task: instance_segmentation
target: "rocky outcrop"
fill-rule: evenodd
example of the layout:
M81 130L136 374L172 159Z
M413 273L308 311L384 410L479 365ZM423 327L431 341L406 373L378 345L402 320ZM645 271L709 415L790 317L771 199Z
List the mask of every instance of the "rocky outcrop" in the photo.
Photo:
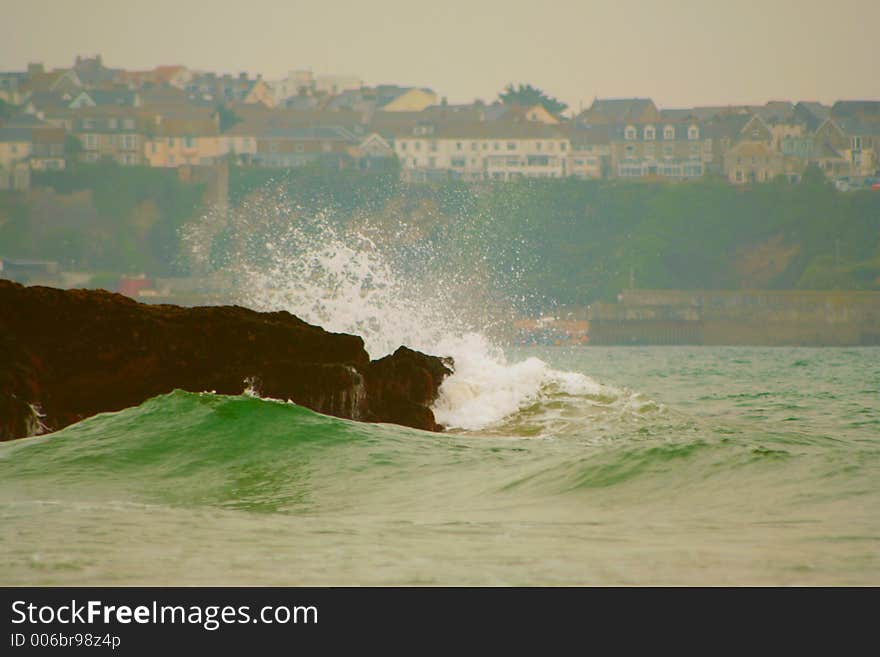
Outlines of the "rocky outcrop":
M396 353L371 363L360 336L329 333L286 312L262 313L235 306L183 308L178 306L141 304L123 296L100 290L62 290L45 287L27 287L0 279L0 441L58 429L99 412L121 410L175 389L237 395L249 386L265 397L289 400L325 414L359 420L395 423L427 430L441 430L429 408L444 377L451 373L451 362L401 347Z

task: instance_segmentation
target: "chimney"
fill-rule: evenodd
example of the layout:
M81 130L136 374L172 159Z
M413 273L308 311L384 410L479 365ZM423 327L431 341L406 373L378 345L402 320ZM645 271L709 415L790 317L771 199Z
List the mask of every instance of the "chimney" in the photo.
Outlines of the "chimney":
M42 62L33 62L27 64L27 70L28 76L40 75L44 73L44 66Z

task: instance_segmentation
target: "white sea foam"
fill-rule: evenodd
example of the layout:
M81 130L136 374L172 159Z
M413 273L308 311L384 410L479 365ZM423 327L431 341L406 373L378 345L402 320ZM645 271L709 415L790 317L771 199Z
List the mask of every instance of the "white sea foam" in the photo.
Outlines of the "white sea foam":
M404 345L430 354L453 357L456 371L442 383L434 409L438 422L454 429L475 430L495 424L548 394L586 395L599 393L601 386L582 374L555 370L536 357L510 363L501 348L486 336L492 315L487 312L488 298L485 274L473 263L455 267L446 256L425 245L400 245L402 234L377 233L330 220L327 216L303 213L283 203L267 202L245 206L234 220L234 252L230 266L238 282L239 303L260 310L285 310L331 331L361 335L372 358L381 357ZM204 253L204 244L192 246Z

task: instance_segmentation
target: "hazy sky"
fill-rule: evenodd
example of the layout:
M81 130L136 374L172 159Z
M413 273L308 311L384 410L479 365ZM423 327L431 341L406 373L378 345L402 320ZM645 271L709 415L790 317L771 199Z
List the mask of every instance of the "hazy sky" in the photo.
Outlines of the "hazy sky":
M159 64L184 64L192 68L228 72L260 72L271 80L291 69L310 68L316 73L356 74L368 84L391 82L431 87L452 102L492 98L509 82L531 82L575 108L597 97L648 96L664 107L736 103L758 103L773 99L832 101L839 98L880 99L880 0L562 0L354 0L349 2L281 0L0 0L0 70L22 70L29 61L42 61L49 67L69 66L76 54L102 53L108 66L143 69Z

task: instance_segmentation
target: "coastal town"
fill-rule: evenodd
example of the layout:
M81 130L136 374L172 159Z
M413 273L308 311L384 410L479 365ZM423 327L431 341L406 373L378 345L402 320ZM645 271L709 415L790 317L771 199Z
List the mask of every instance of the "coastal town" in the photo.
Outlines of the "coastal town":
M715 175L734 185L799 180L808 167L816 167L841 191L880 187L880 100L839 100L830 105L808 100L769 101L765 104L680 108L660 108L649 98L595 98L587 108L569 109L529 85L512 86L495 100L453 105L432 89L393 85L367 86L356 76L314 74L311 70L292 70L283 79L269 80L259 75L201 72L177 65L134 71L105 65L101 55L77 57L70 67L49 69L40 63L29 64L26 70L0 72L0 189L24 190L30 188L32 171L62 170L74 163L112 162L125 167L201 167L227 161L241 166L286 169L317 163L330 168L376 170L398 167L403 181L506 181L521 178L561 178L683 181Z
M520 179L577 179L616 189L617 197L641 202L617 184L646 182L674 192L702 179L729 194L765 189L779 182L790 191L803 180L826 181L835 196L872 202L880 193L880 100L839 100L828 105L809 100L771 101L764 104L662 109L649 98L597 98L583 108L572 109L532 85L509 85L492 100L453 105L432 89L394 85L367 86L358 77L293 70L281 79L197 71L179 65L136 71L110 67L97 55L77 58L69 68L51 69L34 62L23 71L0 72L0 188L8 202L0 211L0 227L20 245L0 244L0 278L59 287L105 287L146 303L213 305L230 302L234 285L227 269L193 261L183 270L175 265L180 246L176 227L211 208L216 218L204 224L215 243L234 221L231 169L239 180L250 178L249 194L277 173L319 171L324 180L398 180L411 194L379 205L389 217L409 202L415 223L439 214L438 206L418 195L448 182L481 189ZM570 307L518 317L506 329L506 339L522 344L878 344L880 266L872 253L841 245L853 236L816 237L819 246L805 247L798 239L756 231L753 242L729 240L735 278L718 291L687 291L693 281L649 276L651 251L637 257L614 254L609 265L597 265L596 281L611 277L616 303L593 289ZM176 206L160 192L141 189L142 174L178 181ZM575 260L602 262L602 253L586 253L588 241L547 251L550 261L570 253ZM554 278L554 293L566 293L580 282L564 273ZM635 205L612 216L623 218L658 211L656 205ZM120 249L127 239L134 244L124 268L107 253ZM97 179L113 174L119 188L99 196ZM583 216L594 219L612 211L597 212L595 198L585 201ZM802 279L783 279L791 263L803 270ZM780 214L769 201L750 212ZM670 204L671 218L694 206ZM820 201L809 221L824 223ZM85 246L91 238L101 245L96 256ZM621 264L626 259L624 274L602 274ZM31 229L15 218L17 212L29 215ZM157 257L138 260L135 255L152 249ZM798 266L798 255L809 247L812 255ZM562 228L562 240L569 245L569 229ZM865 215L853 205L852 217Z

